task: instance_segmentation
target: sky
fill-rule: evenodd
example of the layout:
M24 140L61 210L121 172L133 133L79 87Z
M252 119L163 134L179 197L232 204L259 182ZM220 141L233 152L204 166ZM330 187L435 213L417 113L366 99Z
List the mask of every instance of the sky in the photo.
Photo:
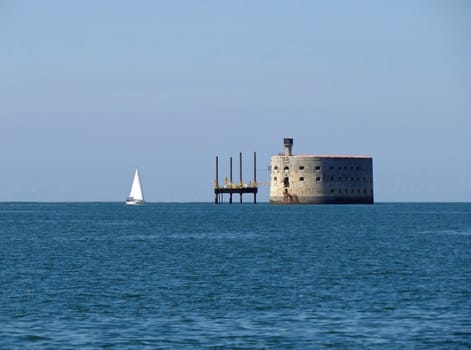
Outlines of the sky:
M123 201L129 192L135 167L139 167L147 202L212 202L215 173L215 155L219 156L220 180L229 173L229 156L237 168L239 151L244 155L244 181L252 179L252 156L257 151L257 181L268 182L270 157L283 151L283 137L294 137L294 154L337 154L373 156L375 202L471 201L471 2L467 0L323 1L307 0L209 1L118 1L0 0L0 201ZM259 202L269 200L269 187L260 188Z

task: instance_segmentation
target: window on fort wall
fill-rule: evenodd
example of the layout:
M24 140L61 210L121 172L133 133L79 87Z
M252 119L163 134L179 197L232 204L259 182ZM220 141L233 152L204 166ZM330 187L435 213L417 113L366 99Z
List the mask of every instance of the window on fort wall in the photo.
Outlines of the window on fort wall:
M334 193L334 189L331 189L330 192L333 193Z
M278 170L278 166L274 166L274 170L277 171Z
M277 181L277 177L275 175L274 180L275 181Z
M285 165L284 170L289 170L289 168L290 167L286 166Z
M320 166L315 166L315 170L318 170L316 171L320 170Z
M300 181L304 181L304 177L300 177L299 180Z
M321 181L321 177L316 177L316 181L318 182Z
M299 166L299 170L304 170L304 166Z
M285 177L283 182L284 186L285 187L289 187L289 178L287 177Z

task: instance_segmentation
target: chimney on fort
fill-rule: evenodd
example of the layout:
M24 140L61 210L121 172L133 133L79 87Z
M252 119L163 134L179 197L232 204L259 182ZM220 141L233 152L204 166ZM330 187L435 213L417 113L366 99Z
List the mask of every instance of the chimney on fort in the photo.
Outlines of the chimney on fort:
M284 142L285 156L291 156L292 154L293 138L284 138Z

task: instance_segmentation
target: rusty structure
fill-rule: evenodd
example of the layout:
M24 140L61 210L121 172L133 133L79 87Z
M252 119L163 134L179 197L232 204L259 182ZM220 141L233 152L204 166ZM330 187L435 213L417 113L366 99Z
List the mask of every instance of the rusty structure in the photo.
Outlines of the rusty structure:
M253 164L254 168L254 172L253 181L244 184L242 178L242 154L240 151L239 156L239 184L233 184L232 163L232 157L230 157L230 162L229 179L225 178L224 183L220 186L219 179L219 165L218 156L216 156L216 175L214 187L215 199L215 204L219 204L224 202L224 194L229 194L229 204L233 204L233 195L238 193L240 197L239 200L242 205L243 201L243 194L253 194L253 203L256 204L256 198L258 191L257 183L256 178L256 152L254 152Z

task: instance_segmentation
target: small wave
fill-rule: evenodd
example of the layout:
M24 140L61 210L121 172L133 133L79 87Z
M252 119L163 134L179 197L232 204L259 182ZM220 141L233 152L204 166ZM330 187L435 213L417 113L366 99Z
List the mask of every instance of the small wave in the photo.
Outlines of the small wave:
M469 236L471 235L471 231L453 230L446 230L432 231L428 230L430 231L424 231L421 233L426 234L430 234L449 235L458 235Z
M38 342L47 341L51 340L51 338L46 336L39 335L33 334L28 334L21 337L26 341L29 342Z
M125 299L133 299L145 297L144 296L143 294L130 293L126 293L121 296Z

